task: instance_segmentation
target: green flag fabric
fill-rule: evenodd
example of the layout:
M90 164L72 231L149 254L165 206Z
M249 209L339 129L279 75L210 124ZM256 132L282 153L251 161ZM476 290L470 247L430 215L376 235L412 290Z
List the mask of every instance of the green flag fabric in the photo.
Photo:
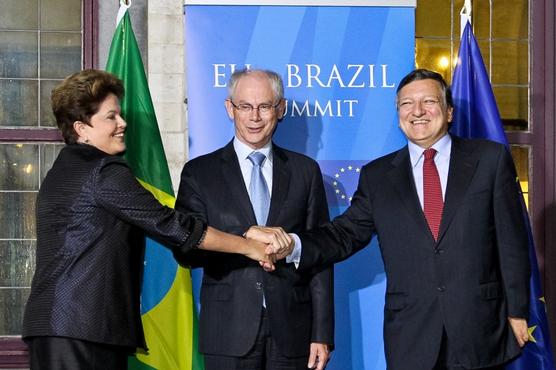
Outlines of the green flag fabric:
M145 256L145 266L141 297L141 313L148 349L148 353L137 353L129 362L129 369L190 370L202 370L204 367L202 358L197 351L197 325L195 309L193 302L190 271L177 265L170 251L147 237ZM163 204L173 208L175 201L170 175L139 49L134 35L128 10L130 6L121 1L117 22L117 26L110 49L106 71L118 76L123 82L125 87L125 95L120 102L123 116L127 123L127 127L125 135L126 149L125 157L137 179L147 189Z

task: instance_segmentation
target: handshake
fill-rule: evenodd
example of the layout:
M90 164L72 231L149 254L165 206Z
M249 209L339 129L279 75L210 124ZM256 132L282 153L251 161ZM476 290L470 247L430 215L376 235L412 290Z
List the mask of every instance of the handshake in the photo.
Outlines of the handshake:
M292 253L295 243L294 239L280 227L252 226L244 235L249 245L248 251L244 254L250 258L258 261L265 271L270 272L275 270L275 262L286 257Z

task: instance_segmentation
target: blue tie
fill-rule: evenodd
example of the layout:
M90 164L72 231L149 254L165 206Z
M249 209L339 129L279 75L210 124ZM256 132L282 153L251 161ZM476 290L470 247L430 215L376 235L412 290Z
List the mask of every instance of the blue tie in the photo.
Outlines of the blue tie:
M249 193L251 201L255 214L258 225L265 225L267 220L269 210L270 198L269 190L261 169L262 164L266 158L265 154L258 152L253 152L247 157L253 164L249 189Z

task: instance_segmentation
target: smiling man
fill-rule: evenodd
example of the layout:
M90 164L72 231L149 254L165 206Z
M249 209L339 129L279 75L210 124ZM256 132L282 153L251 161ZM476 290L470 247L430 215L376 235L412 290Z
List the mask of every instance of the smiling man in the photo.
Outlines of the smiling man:
M347 211L323 227L299 234L294 251L301 250L300 271L344 259L366 246L374 234L378 237L387 277L384 318L384 340L388 370L420 370L503 369L503 364L519 354L520 348L529 340L527 331L529 268L527 240L515 172L509 151L502 145L484 140L464 140L448 133L454 109L449 88L439 73L421 69L412 72L402 79L398 87L396 103L400 127L408 140L408 146L371 162L362 169L357 190ZM267 235L288 238L281 229L254 228L245 235L266 241Z
M283 149L272 143L271 138L285 110L282 78L273 71L243 69L233 73L228 84L228 97L225 101L226 112L235 125L235 137L226 146L214 152L189 161L184 167L175 209L192 213L204 218L210 225L241 236L253 225L281 226L291 232L300 232L320 225L328 221L328 210L321 173L316 162L306 156ZM266 274L257 262L252 262L240 255L227 255L196 250L180 260L180 264L204 268L201 299L199 350L205 354L205 369L210 370L302 370L308 367L321 369L325 367L333 341L334 318L333 303L333 276L331 267L322 270L299 273L289 260L279 263L273 273Z

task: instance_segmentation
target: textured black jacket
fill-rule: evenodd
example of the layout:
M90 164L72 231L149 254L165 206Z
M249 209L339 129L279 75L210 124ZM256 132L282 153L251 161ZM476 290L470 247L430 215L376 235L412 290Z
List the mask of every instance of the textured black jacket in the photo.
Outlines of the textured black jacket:
M41 186L36 205L37 229L36 269L24 316L23 337L58 336L135 348L145 346L140 316L139 296L144 246L142 230L151 237L175 250L188 250L198 242L206 226L202 221L176 212L162 205L137 182L123 159L109 155L89 145L75 144L63 148Z

